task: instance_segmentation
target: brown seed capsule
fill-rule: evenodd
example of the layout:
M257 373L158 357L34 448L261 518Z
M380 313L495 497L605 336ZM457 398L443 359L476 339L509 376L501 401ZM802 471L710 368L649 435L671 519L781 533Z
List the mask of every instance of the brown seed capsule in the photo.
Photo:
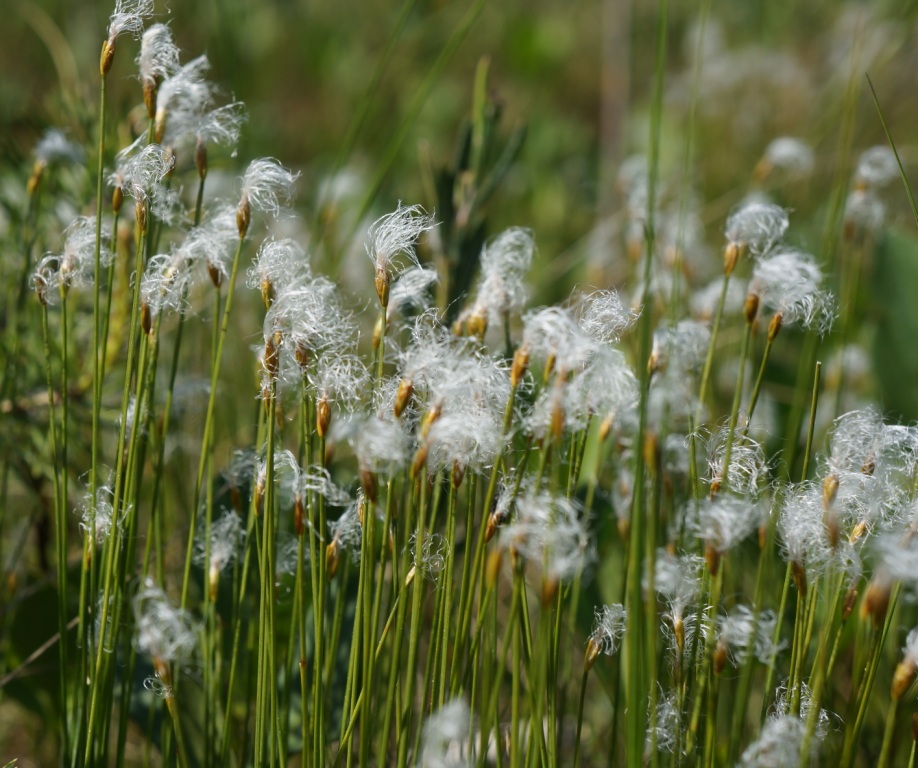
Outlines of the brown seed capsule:
M488 326L488 318L485 312L478 310L471 315L467 320L466 328L469 334L483 340Z
M337 539L333 539L326 548L326 569L329 581L334 578L338 569L340 561L340 553L337 541Z
M556 597L558 592L559 584L558 580L553 577L547 577L543 579L541 595L541 601L543 607L550 605Z
M275 297L275 291L273 283L269 278L265 277L260 281L260 289L263 302L266 309L270 309Z
M143 96L148 118L152 121L156 116L156 112L158 85L156 79L150 78L146 78L143 83ZM154 136L155 141L159 144L159 140Z
M486 565L486 583L488 587L493 587L497 579L502 561L502 555L503 551L499 546L489 553Z
M135 218L137 223L138 229L141 234L145 234L147 230L147 211L146 206L143 200L138 199L135 203Z
M240 240L245 239L249 227L251 222L251 207L249 202L248 195L244 193L237 207L236 216L237 224L237 228Z
M414 457L410 471L411 478L416 478L426 463L429 447L429 443L425 441L419 447Z
M721 558L721 554L713 543L709 541L705 546L705 558L709 571L712 576L716 576L719 570Z
M514 388L518 387L529 366L530 354L529 348L525 345L521 345L514 353L510 376L511 386Z
M400 418L410 400L414 390L413 380L409 378L400 380L394 403L394 414L396 418Z
M195 157L195 163L198 174L201 181L205 180L208 172L208 152L206 143L199 135L196 142Z
M744 316L747 324L751 324L755 321L758 311L760 300L759 296L754 293L748 293L744 303Z
M839 487L839 479L837 475L833 473L826 476L823 482L823 488L822 501L824 510L828 509L834 503Z
M601 646L594 641L592 636L588 641L584 659L584 671L587 672L593 667L601 652Z
M378 488L375 474L367 468L361 468L360 473L361 486L366 497L369 501L375 504L377 500L377 496Z
M863 520L855 525L849 536L849 543L854 544L858 542L868 530L868 526L867 521Z
M774 314L769 324L767 335L767 339L769 342L773 342L781 330L783 323L783 313L779 311Z
M309 348L302 340L298 340L295 345L294 354L296 360L302 372L305 374L307 370L309 361Z
M141 304L141 327L144 334L150 335L152 331L152 313L149 305L145 300Z
M888 611L891 591L891 584L885 579L878 581L875 576L868 584L861 606L860 613L862 618L871 617L875 628L879 629L885 620Z
M106 77L112 66L115 53L115 38L106 40L103 44L100 59L100 74L104 79Z
M326 397L322 397L317 400L316 407L316 426L319 437L324 438L328 433L332 416L329 402Z
M454 489L458 489L461 485L463 481L466 468L459 462L455 461L453 464L451 472L451 481Z
M111 202L113 213L119 214L123 203L124 198L123 187L119 184L114 187L112 198L112 202Z
M276 379L279 371L279 348L275 342L273 335L266 338L264 353L264 367L271 379Z
M600 425L598 434L600 443L604 443L609 435L614 422L614 418L613 414L608 414L602 421Z
M302 495L298 493L296 496L294 508L294 526L297 537L302 536L305 530L305 510Z
M891 686L890 694L892 699L896 701L900 700L905 694L914 682L918 673L918 666L913 658L906 656L896 667Z
M724 253L724 274L728 276L731 275L735 268L740 254L740 244L733 242L729 242L725 248Z
M381 306L384 308L388 306L389 299L390 279L387 271L382 267L376 267L375 284L376 290Z
M219 289L222 283L223 277L222 272L212 262L208 262L206 266L208 275L214 287Z
M791 562L791 570L795 585L801 597L805 598L807 594L807 588L808 588L806 572L804 565L795 561Z
M431 427L440 416L442 412L442 403L438 402L435 402L430 405L424 417L420 426L420 437L424 440L427 436Z
M726 642L723 637L718 638L713 657L713 666L715 674L719 676L723 671L726 666L728 659L728 647Z

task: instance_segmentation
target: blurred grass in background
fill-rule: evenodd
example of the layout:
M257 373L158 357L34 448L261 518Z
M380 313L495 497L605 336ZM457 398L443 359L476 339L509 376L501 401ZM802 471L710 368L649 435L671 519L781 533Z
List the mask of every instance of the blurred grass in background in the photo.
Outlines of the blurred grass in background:
M396 199L422 199L419 154L426 151L437 166L449 163L462 121L469 111L475 66L481 57L491 57L491 94L502 110L505 133L524 123L529 129L520 159L502 191L492 230L515 224L535 228L544 261L581 242L600 215L615 211L614 177L621 159L646 145L645 117L653 69L653 36L656 2L488 2L434 87L402 143L381 191L377 210L388 210ZM402 6L395 2L249 2L214 0L202 3L174 3L168 16L180 47L190 56L205 51L213 64L211 78L249 108L239 156L276 155L305 173L300 186L301 206L312 207L341 159L342 141L365 98L387 44L393 53L370 98L368 119L337 177L339 190L355 189L372 175L431 66L472 3L413 1L400 28ZM853 146L882 143L882 131L864 86L862 73L870 70L907 159L911 157L906 131L918 105L911 80L918 57L914 31L914 3L761 3L713 4L702 52L691 179L699 200L721 203L704 218L708 227L719 228L724 212L743 194L750 170L771 138L788 133L812 142L818 157L815 187L838 171L838 136L845 84L854 75L859 93ZM78 142L92 137L98 39L109 12L108 6L12 0L0 36L0 163L27 174L27 155L46 126L66 127ZM679 3L670 8L663 157L663 178L672 178L681 167L691 95L695 39L702 4ZM113 115L136 103L136 81L122 73L113 81ZM787 191L790 205L811 205L814 196ZM547 291L562 266L546 274ZM580 258L570 258L562 269L576 269Z

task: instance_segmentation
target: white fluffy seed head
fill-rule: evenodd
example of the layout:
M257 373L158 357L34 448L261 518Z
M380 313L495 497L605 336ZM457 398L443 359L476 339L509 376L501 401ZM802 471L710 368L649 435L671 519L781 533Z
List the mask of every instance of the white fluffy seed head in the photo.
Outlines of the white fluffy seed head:
M153 14L154 8L154 0L116 0L115 8L111 15L108 31L109 42L113 43L116 38L122 34L128 34L136 38L140 36L143 29L143 20Z
M614 654L627 628L627 610L620 604L613 604L594 608L594 623L592 632L590 636L590 642L598 648L600 652L610 656Z
M530 490L516 499L517 518L502 529L500 540L502 547L513 550L535 565L542 568L545 576L554 581L564 581L581 572L592 561L594 553L592 542L587 530L586 521L582 519L578 505L572 500L560 495Z
M163 662L188 660L196 647L196 628L189 614L184 610L175 609L161 588L148 578L142 590L135 596L133 604L136 630L135 643L137 649Z
M387 273L391 278L401 273L411 266L420 267L415 249L417 241L421 234L435 226L434 215L426 213L420 205L404 206L399 202L396 210L377 219L369 228L366 249L367 254L376 267L377 272Z
M781 314L784 325L805 327L823 335L830 329L836 315L836 303L831 293L822 289L823 275L812 256L798 251L777 251L765 255L756 264L749 290L759 297L761 304L770 311Z
M884 186L898 176L899 172L898 165L894 152L887 146L877 145L863 152L859 157L855 173L855 185L865 187L873 187Z
M798 138L785 136L772 140L767 147L763 155L763 163L767 164L767 169L775 169L799 176L807 175L812 171L814 164L814 156L811 147Z
M535 246L531 230L520 228L511 228L500 234L483 248L480 259L481 271L473 313L478 313L487 318L488 323L495 325L504 321L510 314L521 311L526 303L528 296L525 280L531 267Z
M798 763L806 728L805 719L789 714L777 714L771 716L766 720L758 739L745 749L738 764L746 768L781 768Z
M195 556L196 562L205 567L208 571L219 573L234 562L239 554L246 535L245 527L241 517L235 512L231 510L224 510L222 514L211 526L208 561L208 543L206 537L206 531L202 530L197 535L195 545Z
M49 128L42 136L36 145L33 152L36 161L47 166L59 163L79 163L83 161L84 153L82 146L69 140L64 132L56 128Z
M141 81L145 87L149 84L157 84L173 74L179 67L179 50L173 40L171 30L167 24L158 23L147 28L143 33L141 40L140 50L136 61Z
M72 287L81 288L92 284L95 267L95 254L96 224L95 217L81 216L73 220L63 233L63 248L60 254L46 254L39 262L31 278L32 287L41 291L46 303L54 303L60 293L65 293ZM102 251L101 265L106 266L110 263L110 249L105 246L110 237L110 232L104 228L101 235Z
M245 201L252 210L276 217L291 204L295 196L295 185L299 175L286 169L274 158L254 159L249 165L242 179L241 187L240 204Z
M524 329L523 344L529 351L533 361L553 362L555 370L564 374L578 370L584 366L595 351L596 342L584 332L575 319L572 311L568 308L553 306L528 312L523 316Z
M463 768L469 765L467 746L471 724L471 714L468 706L463 699L454 699L430 715L424 725L421 752L417 768Z
M744 205L736 210L728 217L725 229L725 235L729 244L747 247L753 255L760 255L768 251L782 239L789 225L789 220L786 210L777 205L755 201Z
M626 307L615 290L597 290L576 299L575 304L580 326L590 337L600 342L610 344L617 343L625 332L637 321L641 313L640 309L636 310Z

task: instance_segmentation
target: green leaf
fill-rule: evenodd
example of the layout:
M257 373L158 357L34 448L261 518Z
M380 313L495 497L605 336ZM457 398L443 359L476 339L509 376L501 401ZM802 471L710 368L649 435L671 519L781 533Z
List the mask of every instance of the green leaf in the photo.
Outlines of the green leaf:
M918 314L915 310L915 303L918 296L918 237L891 229L884 236L877 249L871 291L872 314L876 319L876 329L873 342L872 355L881 405L889 417L907 421L918 419L918 357L915 353L915 344L918 337Z

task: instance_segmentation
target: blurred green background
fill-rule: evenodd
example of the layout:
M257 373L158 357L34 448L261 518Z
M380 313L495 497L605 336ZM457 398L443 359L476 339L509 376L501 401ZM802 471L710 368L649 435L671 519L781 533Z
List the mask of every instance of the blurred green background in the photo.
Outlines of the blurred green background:
M515 224L534 227L544 260L566 252L588 235L598 217L616 210L614 178L621 159L647 145L646 114L651 91L658 3L649 1L591 0L584 2L494 0L485 3L408 127L379 195L377 210L389 210L397 199L424 202L419 158L426 153L435 165L449 164L463 119L470 113L475 66L482 57L490 58L489 89L502 108L503 133L525 124L528 130L523 150L494 207L492 230ZM815 187L837 172L839 132L845 89L853 75L859 96L852 146L863 148L883 138L861 74L870 71L906 156L917 103L912 78L918 62L914 3L760 2L737 3L669 3L663 145L664 177L675 178L683 165L691 105L696 106L690 178L684 179L710 207L703 221L716 233L726 211L745 191L752 167L770 139L785 133L811 141L818 157ZM392 2L341 0L334 2L214 0L158 4L159 20L169 21L186 60L206 51L213 65L211 76L229 96L245 102L250 116L238 157L274 156L305 173L300 188L303 208L311 207L341 160L348 173L335 176L338 190L359 188L376 174L382 154L399 131L434 63L476 5L469 2ZM108 3L76 3L65 0L13 0L6 5L0 43L0 161L26 175L28 154L46 125L59 125L80 141L94 136L98 52L111 8ZM131 62L137 45L123 38L113 78L111 115L124 114L140 100ZM365 100L387 46L392 51L367 104L368 118L349 157L341 158L342 140ZM795 207L818 204L812 195L790 195ZM706 17L705 41L699 50L694 31Z

